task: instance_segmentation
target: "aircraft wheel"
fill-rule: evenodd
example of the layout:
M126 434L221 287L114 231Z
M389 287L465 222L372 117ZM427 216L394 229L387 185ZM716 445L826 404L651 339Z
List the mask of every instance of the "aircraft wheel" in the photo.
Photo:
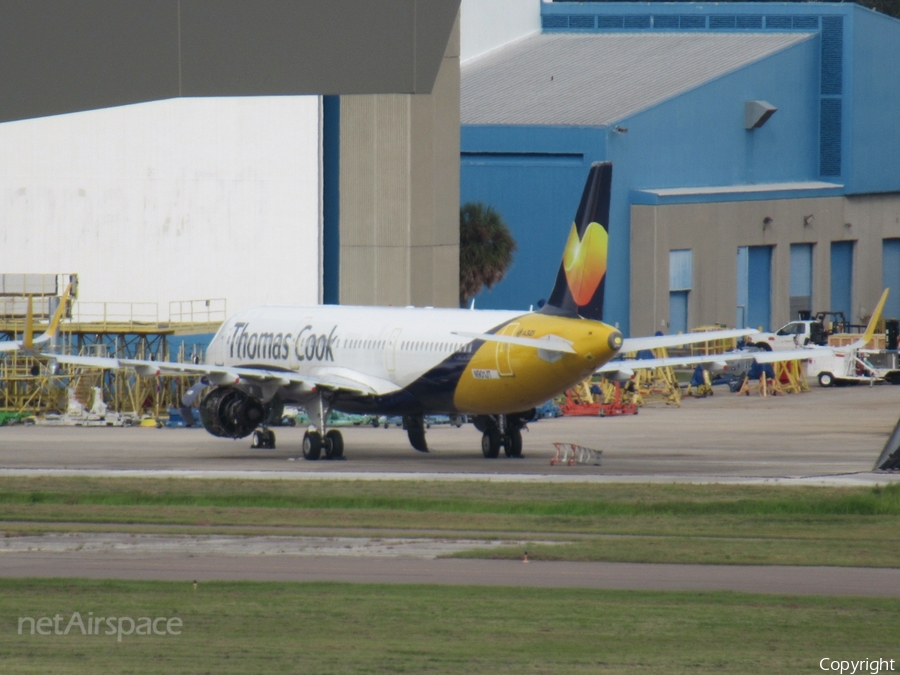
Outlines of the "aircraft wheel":
M484 457L490 459L498 458L501 444L501 436L499 432L495 430L492 430L484 433L482 437L482 449Z
M326 456L331 459L339 459L343 458L344 444L341 432L337 430L333 429L326 432L326 448L330 448L330 450L326 452Z
M507 457L514 458L520 458L522 455L522 444L523 446L521 431L520 429L510 429L504 443L504 450Z
M303 441L302 448L304 460L314 461L319 459L321 455L323 444L321 435L317 432L311 432L307 431L304 436Z
M253 432L252 438L251 447L255 449L275 449L275 435L273 431L269 430L257 430Z
M823 372L818 375L818 381L821 387L830 387L836 383L832 374L828 372Z

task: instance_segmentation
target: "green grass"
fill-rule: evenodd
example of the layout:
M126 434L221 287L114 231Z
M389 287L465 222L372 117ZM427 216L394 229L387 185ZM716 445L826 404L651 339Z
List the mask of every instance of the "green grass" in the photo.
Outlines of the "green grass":
M884 488L843 488L712 485L596 484L520 484L472 482L362 481L273 481L76 478L0 478L0 527L7 536L58 530L188 533L283 534L326 533L365 535L401 534L405 536L488 537L563 542L557 546L529 546L533 558L612 561L897 566L900 559L900 483ZM520 548L470 554L518 558Z
M268 673L524 673L528 674L631 673L779 673L818 672L819 659L896 658L896 627L900 618L900 605L894 599L787 597L725 593L679 593L544 589L268 583L202 583L196 592L189 583L62 580L0 580L0 661L4 673ZM184 622L181 636L124 636L121 643L107 635L17 635L18 617L63 616L66 620L76 611L83 615L129 617L178 616Z
M238 508L371 510L467 514L521 515L550 517L673 516L732 515L818 515L900 515L900 483L885 487L845 489L737 486L647 485L521 485L454 482L313 482L189 481L176 479L141 481L114 479L0 479L0 505L35 504L117 506L173 506Z

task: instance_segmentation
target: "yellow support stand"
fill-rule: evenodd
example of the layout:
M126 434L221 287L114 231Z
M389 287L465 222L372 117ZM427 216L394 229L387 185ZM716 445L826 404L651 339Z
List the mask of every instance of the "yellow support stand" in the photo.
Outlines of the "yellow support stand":
M779 362L774 364L775 377L777 381L787 380L787 382L783 387L784 393L800 393L810 391L803 365L799 360Z
M693 384L690 384L685 392L685 395L701 398L713 395L713 391L709 373L706 369L702 369L703 377L703 384L699 385L695 389Z
M636 376L637 392L643 402L645 398L649 400L662 400L667 405L674 405L680 407L682 394L681 389L672 367L660 367L651 369L635 369ZM666 348L661 348L654 351L654 357L659 358L666 358L668 354Z

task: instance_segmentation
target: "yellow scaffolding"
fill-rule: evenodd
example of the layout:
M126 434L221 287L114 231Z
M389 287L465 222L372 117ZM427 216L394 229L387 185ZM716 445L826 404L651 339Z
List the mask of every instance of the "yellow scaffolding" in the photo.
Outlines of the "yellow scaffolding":
M93 387L100 387L110 410L159 417L171 407L178 407L185 391L192 385L191 376L169 375L157 377L142 377L131 371L102 369L77 366L61 366L51 372L46 358L38 358L15 350L0 355L0 411L31 414L65 413L68 406L68 390L72 388L75 399L89 409L93 403ZM76 303L71 310L71 319L61 324L56 350L60 353L186 362L202 357L202 353L186 353L183 344L175 355L171 354L169 340L174 337L215 333L225 318L225 300L217 299L169 303L169 321L161 321L154 303ZM15 312L0 315L0 339L14 339L25 331L25 318Z

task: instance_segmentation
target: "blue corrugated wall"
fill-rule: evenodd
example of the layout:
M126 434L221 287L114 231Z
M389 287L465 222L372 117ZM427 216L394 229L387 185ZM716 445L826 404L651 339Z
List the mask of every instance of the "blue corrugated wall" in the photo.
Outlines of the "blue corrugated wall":
M852 49L848 46L849 67L845 68L846 88L852 95L854 105L845 105L845 127L850 155L848 174L845 178L849 194L900 191L900 138L898 116L900 109L900 79L895 72L900 61L900 21L855 6L850 27L853 36Z
M484 292L476 298L476 308L525 309L548 297L553 285L571 224L574 218L591 162L602 159L604 132L590 128L489 127L462 127L461 202L480 201L497 209L509 227L519 246L513 264L505 279L491 291Z
M483 201L499 209L510 225L520 247L517 261L507 278L492 291L479 295L475 306L486 308L525 308L548 294L590 162L608 159L614 162L610 228L610 255L605 303L606 321L618 324L628 335L630 295L630 225L631 189L720 185L815 179L818 175L818 40L811 39L617 123L629 130L624 135L605 128L462 126L461 201ZM780 109L763 128L748 133L744 128L744 100L767 99ZM568 164L548 159L553 152L570 158ZM535 161L535 153L547 153L547 160Z

